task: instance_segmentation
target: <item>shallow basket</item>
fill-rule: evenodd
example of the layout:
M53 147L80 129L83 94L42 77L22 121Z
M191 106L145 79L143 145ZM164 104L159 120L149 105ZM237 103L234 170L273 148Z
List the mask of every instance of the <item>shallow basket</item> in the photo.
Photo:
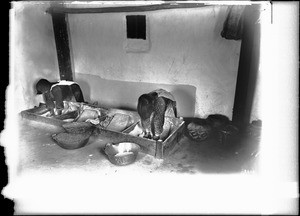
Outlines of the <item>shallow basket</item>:
M87 122L70 122L72 123L67 123L62 125L63 128L69 133L86 133L90 132L94 129L93 125Z
M140 146L137 144L130 142L120 142L122 143L114 144L109 143L105 146L104 151L106 155L107 155L110 162L116 165L121 166L128 165L134 162L135 162L136 159L139 151L140 151ZM120 153L119 146L126 144L129 154L125 154L120 156L118 156L118 153Z
M52 139L61 147L65 149L71 150L81 148L85 146L88 142L91 135L91 132L74 134L70 133L66 133L64 132L62 133L54 134L52 135Z
M213 131L211 126L206 119L194 118L185 118L185 125L184 132L185 136L189 138L190 140L200 142L205 140L211 137ZM190 124L194 124L197 128L198 129L193 132L190 129L189 131L189 126ZM194 132L194 137L193 135Z

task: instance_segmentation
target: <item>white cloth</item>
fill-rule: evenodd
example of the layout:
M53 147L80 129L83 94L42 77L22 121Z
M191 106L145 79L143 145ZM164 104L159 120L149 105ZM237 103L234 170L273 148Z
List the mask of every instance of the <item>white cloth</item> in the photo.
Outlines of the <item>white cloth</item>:
M60 81L57 83L51 86L50 92L52 89L52 88L56 87L54 86L63 85L67 85L78 84L76 82L72 81L60 80L62 81Z
M173 101L175 101L175 99L173 95L169 92L163 89L159 89L155 90L149 93L156 92L158 95L159 98L160 96L163 97L167 98Z

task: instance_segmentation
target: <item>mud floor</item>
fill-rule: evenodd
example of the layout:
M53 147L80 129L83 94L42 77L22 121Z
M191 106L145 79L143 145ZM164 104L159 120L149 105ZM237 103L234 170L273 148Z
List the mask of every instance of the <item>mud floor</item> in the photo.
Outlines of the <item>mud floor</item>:
M153 173L165 173L188 174L207 173L211 174L218 173L240 173L242 172L255 173L256 162L258 161L257 151L259 143L256 141L240 137L236 143L221 144L215 136L205 141L199 142L192 141L184 136L168 157L163 160L157 159L154 157L140 152L135 163L125 166L116 166L110 163L106 156L103 152L103 148L109 139L102 137L91 137L89 142L85 147L74 150L66 150L57 145L51 138L51 134L57 132L57 128L51 127L44 124L20 119L20 143L18 172L21 173L32 170L77 169L87 171L97 170L97 172L107 175L115 174L124 172Z

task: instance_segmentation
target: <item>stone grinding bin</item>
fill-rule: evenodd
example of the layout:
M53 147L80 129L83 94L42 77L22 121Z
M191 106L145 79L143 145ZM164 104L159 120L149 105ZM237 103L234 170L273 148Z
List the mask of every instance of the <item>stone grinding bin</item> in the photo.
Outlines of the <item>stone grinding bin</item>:
M162 159L168 156L172 149L176 146L183 135L184 123L183 118L176 118L168 117L171 124L171 128L168 136L163 142L136 136L129 134L134 129L136 125L140 123L138 119L133 121L134 122L122 131L115 131L115 130L103 127L96 127L93 131L92 136L103 136L109 139L111 143L130 142L137 143L140 147L140 152L151 155L157 158ZM61 130L65 130L62 125L68 123L63 120L66 118L74 118L79 114L75 111L56 118L46 117L42 115L46 110L44 103L43 105L27 110L25 110L20 113L23 119L42 123L60 128ZM126 113L130 114L131 112L125 110L111 109L115 112ZM99 107L104 114L111 111Z
M129 134L134 129L137 124L140 124L140 122L136 122L123 131L121 132L114 131L101 128L97 128L94 132L100 135L106 136L110 136L110 142L114 143L127 142L132 142L138 144L140 147L140 151L147 154L151 155L159 159L162 159L168 156L172 149L177 145L179 141L183 136L184 122L182 118L174 118L168 117L171 124L171 129L169 135L163 142L136 136Z

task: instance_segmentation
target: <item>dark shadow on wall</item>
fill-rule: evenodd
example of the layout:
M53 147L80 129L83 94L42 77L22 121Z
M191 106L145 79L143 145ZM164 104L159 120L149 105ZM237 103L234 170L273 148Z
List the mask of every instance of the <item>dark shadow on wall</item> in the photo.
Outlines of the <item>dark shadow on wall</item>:
M95 102L93 101L91 101L90 94L91 96L91 91L89 83L84 80L80 79L76 79L76 76L74 80L74 81L78 83L81 88L84 98L85 101L91 103Z
M81 86L82 90L87 102L91 102L92 103L97 101L99 106L106 108L115 108L136 111L137 103L139 96L145 93L148 93L156 89L161 88L171 92L175 98L177 102L177 106L178 116L187 117L194 117L195 107L195 101L196 87L190 85L170 84L147 83L145 82L132 82L111 80L103 79L99 76L95 75L76 73L74 82L75 80Z

